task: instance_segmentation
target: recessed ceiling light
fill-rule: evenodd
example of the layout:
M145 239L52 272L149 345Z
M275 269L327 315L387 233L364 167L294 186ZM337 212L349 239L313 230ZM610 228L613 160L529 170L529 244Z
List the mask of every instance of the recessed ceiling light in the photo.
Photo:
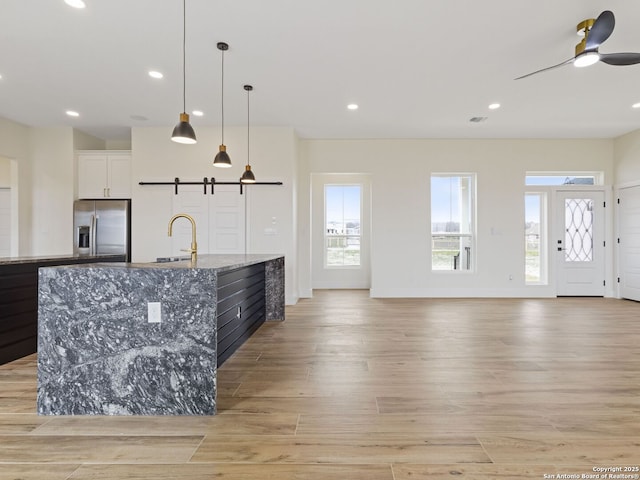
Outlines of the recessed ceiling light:
M489 105L488 108L492 110L499 109L501 105L498 103L493 103Z
M156 79L160 79L163 78L163 74L161 72L152 70L148 72L148 74L149 76Z
M66 4L74 8L81 9L86 7L85 3L81 0L64 0Z
M75 117L79 117L79 113L75 111L69 110L67 110L66 113L68 116Z
M632 108L636 109L640 108L640 102L634 104L633 103Z
M192 113L194 116L198 116L200 117L204 115L204 113L202 111L198 110L193 110Z
M348 104L347 107L349 110L356 110L360 107L356 104L352 103L353 104Z

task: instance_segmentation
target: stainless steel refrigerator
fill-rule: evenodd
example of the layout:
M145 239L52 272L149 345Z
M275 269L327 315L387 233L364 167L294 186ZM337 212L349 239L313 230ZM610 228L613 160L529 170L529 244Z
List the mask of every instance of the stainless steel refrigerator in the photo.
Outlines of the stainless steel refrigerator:
M126 262L131 261L131 215L130 200L76 200L74 204L74 254L85 255L116 254L126 255Z

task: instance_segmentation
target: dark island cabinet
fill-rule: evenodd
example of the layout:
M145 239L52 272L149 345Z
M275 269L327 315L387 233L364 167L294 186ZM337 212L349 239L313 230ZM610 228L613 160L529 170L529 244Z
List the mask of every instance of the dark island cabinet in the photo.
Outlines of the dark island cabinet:
M124 262L125 256L77 257L64 257L48 258L40 257L12 259L0 259L0 364L4 364L19 358L35 353L37 348L38 286L38 268L43 267L71 264L106 262Z
M220 367L231 355L265 322L265 264L261 263L233 270L218 273L217 284L217 363Z

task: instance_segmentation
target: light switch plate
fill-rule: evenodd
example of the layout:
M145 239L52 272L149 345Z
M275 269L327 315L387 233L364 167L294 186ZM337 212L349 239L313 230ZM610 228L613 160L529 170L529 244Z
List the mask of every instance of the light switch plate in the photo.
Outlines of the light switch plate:
M148 302L148 323L161 323L161 302Z

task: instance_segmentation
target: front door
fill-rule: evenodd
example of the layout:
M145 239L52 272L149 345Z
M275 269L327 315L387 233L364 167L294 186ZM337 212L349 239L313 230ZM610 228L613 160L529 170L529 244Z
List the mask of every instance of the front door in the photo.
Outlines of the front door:
M605 290L605 271L604 228L605 224L604 213L604 191L558 191L556 202L556 234L555 243L557 259L556 263L557 275L557 296L604 296Z

